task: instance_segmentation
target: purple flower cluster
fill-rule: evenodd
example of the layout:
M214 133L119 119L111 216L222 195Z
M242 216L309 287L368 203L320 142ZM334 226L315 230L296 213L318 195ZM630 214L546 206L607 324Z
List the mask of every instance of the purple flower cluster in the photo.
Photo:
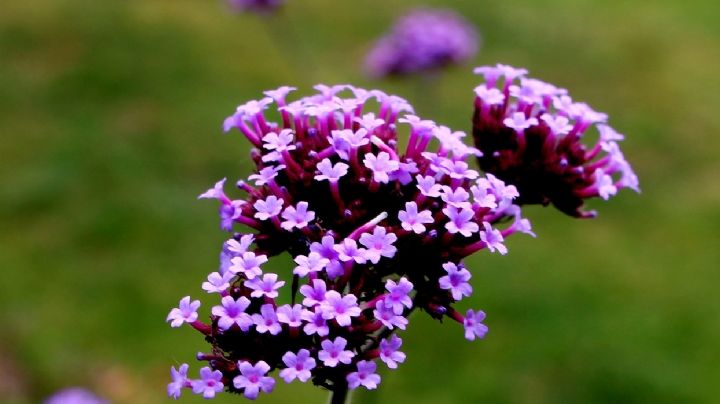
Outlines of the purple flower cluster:
M243 12L257 12L261 13L268 12L272 11L280 7L284 2L284 0L228 0L228 3L232 9Z
M572 101L566 90L527 76L527 70L499 64L475 68L475 73L482 75L486 82L475 88L475 108L473 120L473 133L475 144L482 153L478 160L482 169L517 187L519 194L516 204L552 204L566 214L577 217L594 217L596 212L582 210L585 198L600 197L607 200L621 188L629 188L639 192L638 179L617 144L625 137L607 125L607 114L596 112L588 104Z
M470 254L485 249L505 255L504 239L515 232L532 233L529 222L520 215L517 189L492 175L482 176L468 166L467 159L481 155L462 141L465 135L414 115L410 103L399 97L346 85L331 86L317 85L317 93L291 102L285 98L294 88L285 87L265 92L266 97L240 106L224 123L224 131L237 130L251 142L256 172L235 186L244 195L240 199L225 193L225 178L199 197L219 200L220 227L233 234L223 245L219 270L209 274L201 289L218 297L218 303L210 309L209 323L198 320L200 302L185 296L166 318L174 328L186 323L202 333L213 349L196 358L207 363L196 380L188 377L188 364L172 369L168 395L177 398L185 388L210 399L223 390L254 399L261 393L271 393L277 381L270 375L275 369L285 382L309 382L336 391L361 387L374 390L381 381L376 369L378 360L394 370L406 357L399 350L403 341L394 333L407 327L409 313L420 308L435 319L450 318L463 326L466 339L482 338L487 331L482 311L457 312L452 305L471 294L470 274L461 261ZM295 264L290 273L268 271L274 257L288 252ZM408 139L407 146L399 147L398 132Z
M374 76L400 75L433 70L452 64L457 64L468 60L474 56L478 47L478 34L470 24L454 12L447 10L425 9L417 9L399 19L394 25L389 33L378 41L366 58L366 68L369 73Z
M45 400L43 404L108 404L108 401L97 396L88 390L78 387L70 387L57 392Z

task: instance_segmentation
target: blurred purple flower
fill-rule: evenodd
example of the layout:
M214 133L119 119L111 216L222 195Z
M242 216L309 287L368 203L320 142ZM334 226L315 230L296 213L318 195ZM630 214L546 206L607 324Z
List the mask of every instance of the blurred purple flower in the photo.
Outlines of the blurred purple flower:
M57 392L45 400L43 404L108 404L109 402L97 396L89 391L79 387L70 387Z
M462 63L472 58L477 51L479 42L478 35L474 27L459 15L452 11L440 9L416 9L397 20L388 34L381 38L367 56L365 61L366 69L370 75L377 77L392 75L403 75L440 69L448 65Z
M284 4L285 0L228 0L228 3L232 9L241 12L247 12L266 13L274 11L278 8Z

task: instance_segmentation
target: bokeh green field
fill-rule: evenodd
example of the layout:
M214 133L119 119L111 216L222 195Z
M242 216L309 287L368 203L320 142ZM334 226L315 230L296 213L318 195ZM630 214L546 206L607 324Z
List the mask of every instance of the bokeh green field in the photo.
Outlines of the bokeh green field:
M38 402L59 387L83 385L118 403L164 403L169 365L192 360L206 345L190 328L171 329L163 319L181 296L192 294L211 304L198 285L215 266L223 233L218 229L214 204L195 200L196 195L224 176L239 178L249 174L247 144L237 135L221 136L220 124L236 105L284 83L307 89L316 82L368 85L407 97L422 114L459 130L468 130L472 91L477 82L468 64L437 77L435 92L413 79L371 82L358 69L369 44L398 14L421 2L406 0L291 0L279 19L229 14L220 1L184 0L8 0L0 9L0 395L2 402ZM379 391L355 395L355 403L646 403L719 402L720 396L720 101L720 7L715 0L598 1L582 0L457 1L421 3L456 8L481 29L485 44L473 64L509 63L529 68L533 75L570 89L572 96L610 114L611 124L628 136L622 147L641 178L642 195L625 191L609 203L594 203L602 214L594 221L574 221L548 209L527 209L539 238L512 237L508 257L481 253L470 260L476 294L461 306L487 310L491 332L483 342L466 343L456 323L439 324L417 314L404 336L408 361L397 371L386 373ZM259 402L324 403L326 393L308 385L278 385L277 391ZM224 396L215 402L240 402L241 398ZM183 402L201 402L188 394Z

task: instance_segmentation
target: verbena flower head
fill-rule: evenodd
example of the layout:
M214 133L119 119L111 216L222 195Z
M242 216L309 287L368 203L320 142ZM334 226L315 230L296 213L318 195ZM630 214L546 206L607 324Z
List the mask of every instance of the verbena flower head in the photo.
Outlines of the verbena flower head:
M474 56L478 47L478 35L473 26L455 12L439 9L417 9L402 17L397 21L388 33L377 42L366 58L366 68L369 73L374 76L401 75L438 69L451 64L458 64L468 60Z
M239 12L252 12L265 13L272 12L284 4L284 0L227 0L231 8Z
M577 217L593 217L596 213L582 210L585 198L600 197L606 200L623 188L629 188L639 192L638 179L617 144L625 137L607 125L607 115L594 110L585 103L572 101L566 90L527 76L526 70L503 65L477 67L474 72L484 77L484 83L475 88L475 107L473 119L473 134L476 147L483 153L478 159L482 169L509 184L515 185L519 193L516 204L552 204L566 214Z
M57 392L44 401L45 404L108 404L108 401L97 396L89 391L79 387L70 387Z
M484 177L468 166L467 159L480 153L462 142L462 134L413 115L412 105L400 97L347 85L333 86L317 85L317 93L294 101L288 100L289 86L264 93L268 97L242 105L224 122L225 131L240 132L254 146L251 154L256 172L230 190L223 179L200 197L218 200L221 227L231 235L222 247L220 269L211 269L200 289L216 297L207 315L198 315L200 302L185 296L167 318L173 327L188 324L203 334L212 348L197 357L206 363L198 379L189 378L187 364L172 369L168 393L176 399L185 388L209 398L222 389L253 399L272 390L278 377L287 382L310 382L333 390L362 387L374 390L380 382L376 367L383 363L394 369L406 359L395 331L406 329L409 314L418 308L436 319L454 319L468 339L482 338L487 330L478 311L468 311L469 318L454 309L454 302L471 295L470 272L462 263L463 258L482 249L506 254L504 239L516 232L531 233L529 222L520 216L515 187L497 179ZM274 257L287 252L295 263L289 268L279 267ZM406 146L398 147L399 133L408 138Z

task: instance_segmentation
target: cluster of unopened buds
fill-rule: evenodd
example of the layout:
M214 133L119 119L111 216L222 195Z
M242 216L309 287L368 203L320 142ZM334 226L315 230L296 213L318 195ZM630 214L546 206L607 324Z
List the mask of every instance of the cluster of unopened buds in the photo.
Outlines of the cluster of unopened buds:
M166 318L174 328L187 323L201 333L213 348L196 356L205 363L197 378L189 378L187 363L173 369L168 394L177 399L185 388L210 399L223 390L252 399L272 391L276 382L272 372L288 383L309 381L337 393L360 387L375 389L380 382L378 363L393 369L405 360L397 330L406 330L410 313L420 309L436 319L450 318L461 325L468 340L485 337L484 312L470 309L460 313L453 305L472 294L471 273L463 266L463 258L482 250L506 255L505 238L518 232L533 235L529 221L521 216L519 189L490 173L483 175L470 167L467 160L484 159L484 152L463 143L464 134L413 115L411 104L399 97L346 85L332 86L317 85L317 93L291 102L285 98L294 88L285 87L265 92L265 98L242 105L224 122L224 131L240 131L251 143L256 172L234 186L244 198L236 199L225 192L225 178L199 197L218 200L221 227L233 235L222 246L220 270L209 274L201 289L218 296L219 302L210 309L209 322L198 319L199 301L185 296ZM531 112L533 108L521 103L508 107L509 92L521 91L509 85L496 93L497 101L488 108L478 92L475 133L483 129L479 117ZM280 263L272 273L273 258L287 252L294 263L285 274ZM596 193L584 188L579 197L602 195L599 185ZM512 128L515 122L500 120L500 124ZM398 138L408 140L402 147ZM250 230L235 232L240 227Z

